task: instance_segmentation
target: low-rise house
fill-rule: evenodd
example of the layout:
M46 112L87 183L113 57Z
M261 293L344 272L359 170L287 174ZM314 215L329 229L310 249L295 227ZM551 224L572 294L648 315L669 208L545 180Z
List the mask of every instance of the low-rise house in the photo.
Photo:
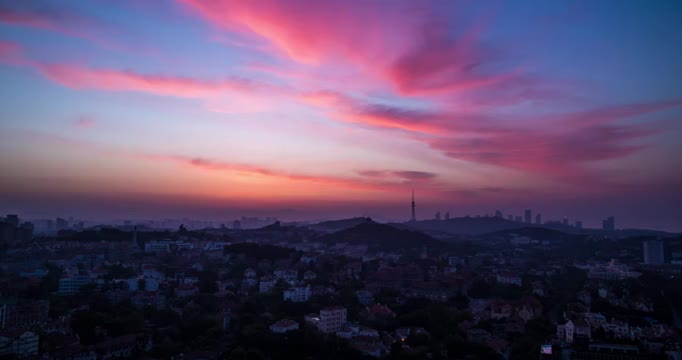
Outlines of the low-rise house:
M534 281L532 284L532 293L537 296L543 297L546 296L547 287L545 283L541 281Z
M614 319L613 319L608 323L607 323L602 326L604 330L608 333L612 333L615 338L621 338L625 339L630 337L630 328L628 323Z
M593 328L598 328L603 327L604 324L606 324L606 317L600 313L594 313L588 312L583 315L585 320Z
M317 278L317 274L313 271L311 270L307 270L304 274L303 278L305 282L306 281L312 281L316 279Z
M198 293L198 288L196 285L190 284L182 284L175 288L174 292L175 296L180 297L187 297L192 296Z
M299 329L299 325L298 322L288 319L283 319L278 321L270 326L270 331L274 333L286 333L286 332Z
M368 311L369 317L375 319L387 318L391 318L395 317L395 313L391 310L386 305L380 304L376 304L372 306L368 309Z
M374 302L374 298L373 294L369 291L365 290L359 290L355 292L357 299L359 303L365 306L369 306L370 305Z
M395 330L396 337L397 336L401 341L405 341L409 336L411 332L411 329L408 327L402 327Z
M469 341L474 343L481 344L486 344L489 339L490 339L491 335L489 332L483 329L477 328L472 328L467 331L467 337Z
M503 300L495 300L490 305L490 318L493 320L499 320L506 319L511 317L513 308L510 303Z
M161 309L165 308L166 304L166 297L162 294L157 291L155 292L149 292L141 291L136 293L130 297L131 302L134 306L138 308L142 308L148 306L153 307L157 309Z
M498 283L512 285L521 286L522 284L522 279L519 275L512 273L507 272L505 273L498 274L496 278Z
M48 270L45 268L33 268L35 269L30 269L22 271L19 274L20 277L25 278L42 278L48 275Z
M278 280L283 280L291 285L295 284L298 280L298 271L294 269L276 269L273 274Z
M583 290L577 294L577 300L587 305L590 305L592 302L592 296L590 292L585 290Z
M244 278L254 278L258 275L257 274L255 270L251 268L247 268L244 272Z
M371 340L358 338L351 341L351 347L359 351L363 354L378 358L382 356L382 352L383 348L382 344L377 340Z

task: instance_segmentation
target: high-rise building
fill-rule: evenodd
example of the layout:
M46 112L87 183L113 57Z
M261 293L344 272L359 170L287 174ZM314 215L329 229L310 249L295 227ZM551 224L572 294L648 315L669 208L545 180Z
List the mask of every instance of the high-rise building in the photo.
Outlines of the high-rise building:
M450 216L449 211L445 213L445 220L449 220L450 218Z
M436 211L435 217L434 215L435 220L441 220L441 214L439 210L437 213Z
M15 240L17 243L24 244L31 241L33 237L34 227L33 223L27 222L23 222L20 227L15 230Z
M133 231L131 242L131 246L133 249L138 247L137 232L137 226L134 226Z
M18 215L10 214L8 214L5 219L5 223L6 222L13 225L14 227L18 227L20 222Z
M568 218L566 217L564 217L562 221L562 224L566 226L568 226Z
M575 227L578 229L582 229L583 225L582 226L582 221L576 221L575 223Z
M236 230L240 230L242 228L241 223L239 220L235 220L234 222L233 220L232 228Z
M532 218L531 211L530 209L526 209L524 212L524 217L525 223L531 224L532 222Z
M495 214L495 218L503 218L503 215L501 211L500 210L496 210Z
M516 222L522 222L522 217L520 216L516 216L515 219Z
M15 237L15 232L16 226L15 228L12 224L2 221L4 222L0 222L0 244L10 244L14 243Z
M536 213L535 220L535 224L537 225L541 225L542 223L541 215L539 212L537 215Z
M664 263L664 253L663 242L659 240L652 240L648 241L643 241L643 256L644 264L653 265L659 265Z
M56 221L56 231L65 230L69 228L69 222L65 219L61 218L57 218Z
M513 221L513 216L512 215L508 215L507 218L508 221Z
M602 226L603 230L608 231L615 231L615 220L613 216L611 216L604 220L603 219Z
M411 217L410 221L416 221L416 205L414 195L414 190L412 190L412 194L411 211Z

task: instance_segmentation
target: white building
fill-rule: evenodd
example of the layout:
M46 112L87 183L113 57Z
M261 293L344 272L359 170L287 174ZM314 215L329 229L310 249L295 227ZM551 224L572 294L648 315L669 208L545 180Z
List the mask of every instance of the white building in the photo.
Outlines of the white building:
M301 302L305 302L309 300L310 296L310 285L304 286L298 286L292 287L288 289L283 292L283 297L284 301Z
M338 306L330 307L320 310L320 317L319 326L320 330L324 333L330 333L338 331L347 321L347 312L346 308Z

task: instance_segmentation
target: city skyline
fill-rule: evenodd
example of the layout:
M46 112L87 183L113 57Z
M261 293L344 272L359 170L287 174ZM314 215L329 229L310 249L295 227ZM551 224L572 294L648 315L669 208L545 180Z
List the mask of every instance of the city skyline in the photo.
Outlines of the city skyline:
M120 2L96 5L89 2L3 2L0 6L0 152L0 213L20 213L36 218L60 215L110 219L190 216L215 219L257 214L299 220L319 218L337 219L368 214L389 219L409 219L409 190L417 190L417 218L426 219L438 211L457 217L509 209L526 220L541 212L543 220L569 218L587 228L601 228L603 220L614 215L618 226L682 232L682 180L677 170L682 144L682 86L677 80L682 73L678 3L664 1L608 3L461 2L335 2L269 1L247 2L181 0L164 7L154 2Z

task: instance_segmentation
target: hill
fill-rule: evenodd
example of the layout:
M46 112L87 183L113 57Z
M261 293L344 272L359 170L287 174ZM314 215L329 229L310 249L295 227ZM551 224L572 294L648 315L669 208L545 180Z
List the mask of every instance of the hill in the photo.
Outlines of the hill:
M360 224L372 222L372 223L376 223L370 218L366 217L357 217L353 218L339 220L326 221L315 224L310 225L306 226L311 229L320 231L325 232L335 232L346 229L354 227Z
M415 231L399 229L389 225L372 222L364 222L353 227L330 234L324 235L320 240L330 243L346 243L356 245L367 245L369 249L375 251L408 250L412 250L419 251L424 245L430 249L443 247L446 244L423 233Z
M497 231L522 228L527 226L527 224L506 220L501 218L487 217L461 217L444 220L426 220L411 222L407 222L403 224L406 228L420 231L449 233L455 235L478 235Z
M526 237L535 240L549 240L554 241L559 240L563 240L571 238L575 238L576 235L572 234L568 234L564 232L552 229L541 227L526 227L514 229L506 229L480 235L482 237L496 237L508 239L516 237Z

